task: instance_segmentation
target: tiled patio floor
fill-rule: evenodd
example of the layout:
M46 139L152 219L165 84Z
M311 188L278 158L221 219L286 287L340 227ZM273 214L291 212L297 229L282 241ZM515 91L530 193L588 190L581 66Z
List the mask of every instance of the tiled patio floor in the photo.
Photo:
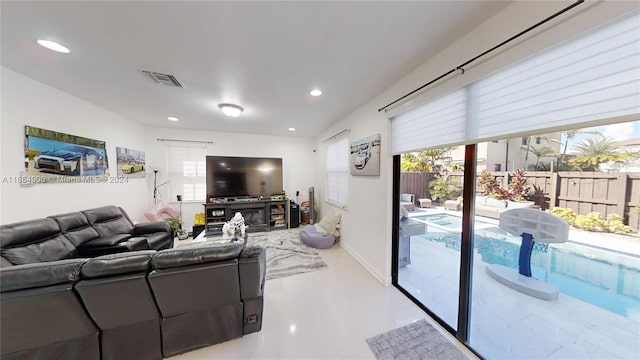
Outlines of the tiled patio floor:
M562 293L556 301L546 301L527 296L500 284L487 275L483 261L477 251L474 255L470 344L488 359L640 359L640 314L630 314L626 317L598 307ZM442 243L430 241L421 236L412 236L411 241L411 264L399 270L399 283L447 322L455 327L457 314L459 271L459 251L445 247ZM619 252L628 247L633 251L638 251L638 244L623 238L616 240ZM581 241L594 241L598 240L579 234Z

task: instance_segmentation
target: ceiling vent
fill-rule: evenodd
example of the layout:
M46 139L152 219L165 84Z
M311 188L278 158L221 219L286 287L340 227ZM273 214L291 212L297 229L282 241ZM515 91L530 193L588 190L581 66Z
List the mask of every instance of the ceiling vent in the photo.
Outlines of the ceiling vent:
M182 88L183 87L177 79L172 75L166 74L145 70L141 70L142 72L156 83L166 86L174 87L178 87Z

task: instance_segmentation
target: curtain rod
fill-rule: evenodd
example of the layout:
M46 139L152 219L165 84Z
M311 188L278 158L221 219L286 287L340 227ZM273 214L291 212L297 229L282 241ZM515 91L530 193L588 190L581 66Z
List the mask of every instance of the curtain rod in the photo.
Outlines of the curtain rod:
M326 143L336 139L337 138L342 135L346 134L350 132L350 129L345 129L337 133L332 136L321 141L321 143Z
M525 34L534 29L570 10L584 2L584 0L578 0L572 4L524 30L497 45L489 49L456 67L439 76L416 89L408 93L377 110L379 112L386 110L390 107L430 85L459 70L464 75L464 67L475 61Z
M176 142L181 142L200 143L213 144L213 141L192 140L171 139L161 138L157 138L157 141Z

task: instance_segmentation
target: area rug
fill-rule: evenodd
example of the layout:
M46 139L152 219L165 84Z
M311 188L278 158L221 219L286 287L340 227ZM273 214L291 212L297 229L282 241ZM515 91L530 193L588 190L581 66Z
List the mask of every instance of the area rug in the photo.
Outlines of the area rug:
M295 275L318 270L327 269L327 265L316 251L303 243L300 238L300 229L290 229L265 232L250 233L248 237L247 246L254 245L262 246L266 251L266 257L267 261L266 270L266 280Z
M367 339L366 340L378 360L389 360L393 359L412 360L439 359L437 360L464 360L469 359L454 345L424 319L419 321L390 331Z

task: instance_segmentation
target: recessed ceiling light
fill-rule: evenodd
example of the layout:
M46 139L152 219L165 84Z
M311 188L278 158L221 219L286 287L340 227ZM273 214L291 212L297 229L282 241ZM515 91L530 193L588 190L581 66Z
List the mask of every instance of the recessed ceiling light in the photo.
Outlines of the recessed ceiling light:
M314 89L310 91L310 95L315 96L316 96L316 97L321 95L322 93L322 91L318 89Z
M53 51L55 51L61 53L70 53L70 50L64 46L58 43L53 41L47 40L38 39L37 42L40 45Z
M176 117L171 116L167 118L168 120L176 122L180 120Z
M292 127L288 128L288 130L294 132L292 131L296 131L296 129Z
M228 103L223 103L218 105L218 106L222 111L225 115L232 117L238 117L244 110L243 108L237 105Z

